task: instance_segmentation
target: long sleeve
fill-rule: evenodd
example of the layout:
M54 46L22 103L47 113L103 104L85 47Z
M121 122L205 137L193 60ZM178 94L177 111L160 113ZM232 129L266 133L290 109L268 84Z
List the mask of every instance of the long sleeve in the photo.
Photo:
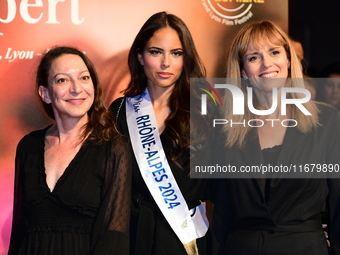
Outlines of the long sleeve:
M102 203L95 223L92 240L92 254L99 255L112 254L123 255L129 255L129 232L130 210L131 184L131 173L130 162L132 161L127 158L125 145L121 143L114 143L112 146L112 150L108 156L109 159L106 163L106 174L102 194Z
M328 179L329 197L329 203L330 221L329 226L330 230L329 237L330 235L331 248L332 254L336 255L340 255L340 178L335 178L340 176L338 172L336 177L334 176ZM327 160L327 164L331 165L339 170L340 164L340 114L338 111L333 122L332 128L329 133L330 137L329 138L330 144L327 153L328 157Z
M9 249L8 254L17 254L20 248L22 242L25 236L26 230L26 223L25 216L23 212L23 193L22 195L23 185L22 187L23 177L21 171L21 167L22 163L25 159L25 153L23 149L22 142L20 142L17 148L15 162L15 171L14 192L13 215L12 230Z

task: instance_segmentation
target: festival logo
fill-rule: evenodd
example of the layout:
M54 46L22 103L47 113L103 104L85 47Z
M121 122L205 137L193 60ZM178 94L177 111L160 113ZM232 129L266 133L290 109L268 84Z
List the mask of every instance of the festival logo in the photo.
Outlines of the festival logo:
M246 22L253 17L252 8L255 4L264 4L265 0L202 0L202 3L206 11L212 19L219 23L224 24L229 26L240 25Z

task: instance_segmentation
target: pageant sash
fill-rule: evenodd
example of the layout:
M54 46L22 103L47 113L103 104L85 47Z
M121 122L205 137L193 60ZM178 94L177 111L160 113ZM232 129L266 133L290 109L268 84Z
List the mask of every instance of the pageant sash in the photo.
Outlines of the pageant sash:
M133 98L126 98L126 117L133 150L142 176L155 201L166 219L178 237L183 244L189 243L206 234L208 227L208 222L205 213L205 205L203 204L195 208L193 217L191 217L189 209L173 175L162 146L152 105L147 88L144 93Z

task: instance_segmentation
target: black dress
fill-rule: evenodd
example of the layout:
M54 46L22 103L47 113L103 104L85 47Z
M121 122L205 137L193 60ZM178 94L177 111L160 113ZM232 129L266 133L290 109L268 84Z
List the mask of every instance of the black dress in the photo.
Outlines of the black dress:
M128 152L133 155L132 186L132 204L130 233L131 241L131 254L146 255L185 255L187 254L182 244L164 217L153 198L146 185L142 177L130 143ZM204 199L204 193L205 181L201 179L191 179L188 174L188 169L182 169L168 159L172 171L178 185L188 205L190 210L200 204L200 200ZM129 139L129 134L126 119L126 112L125 101L122 97L112 103L110 110L115 114L120 131ZM172 147L172 144L163 131L160 137L165 154L168 156L169 151ZM200 255L206 254L206 236L197 240ZM189 151L187 154L180 157L176 162L183 165L189 156Z
M109 142L98 145L93 141L87 139L56 184L52 192L47 185L44 164L44 142L47 129L35 131L25 136L18 145L16 156L14 205L13 223L9 254L31 254L42 255L51 254L55 255L118 254L128 254L128 227L130 206L129 201L130 193L129 188L128 161L123 153L123 148Z

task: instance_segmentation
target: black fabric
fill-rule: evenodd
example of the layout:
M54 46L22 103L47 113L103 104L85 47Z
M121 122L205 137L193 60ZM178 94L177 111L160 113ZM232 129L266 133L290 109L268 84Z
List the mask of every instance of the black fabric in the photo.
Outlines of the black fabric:
M277 165L277 160L282 146L280 145L275 146L270 148L266 148L262 150L263 161L265 165L269 165L273 166ZM271 178L266 178L262 179L263 183L265 192L265 195L266 203L270 197L271 189ZM259 185L261 181L262 180L258 180Z
M125 155L123 145L113 144L109 142L99 145L92 141L86 140L80 149L56 184L51 193L46 182L44 163L44 139L48 127L43 130L35 131L25 136L18 145L16 156L14 206L13 223L9 254L61 255L112 254L123 255L129 253L129 236L128 232L130 205L130 189L129 162Z
M166 220L157 206L142 177L135 158L133 152L129 139L129 134L126 119L126 110L124 98L119 98L111 104L110 109L116 117L120 132L126 137L126 141L130 144L129 148L129 152L133 159L132 187L133 207L131 215L131 225L130 229L131 235L131 254L146 255L186 255L186 252L182 244ZM196 207L204 197L205 180L197 179L191 179L188 175L188 169L182 169L168 159L171 169L179 187L190 209ZM160 137L166 156L173 145L164 134L164 131ZM209 254L206 250L206 236L197 240L200 255ZM177 161L181 164L186 161L189 156L189 151L186 155L182 155Z
M332 254L340 255L340 178L309 178L307 173L305 178L298 179L292 178L276 178L271 179L268 186L263 185L263 179L226 179L219 183L221 189L224 193L217 191L215 207L216 220L223 226L218 228L216 234L223 237L226 242L224 249L220 254L250 255L255 254L315 255L326 254L330 252L327 246L321 225L321 217L325 211L327 200L330 205L330 230L331 248ZM302 134L295 128L288 128L282 145L275 160L276 165L290 166L290 164L298 166L308 163L340 165L340 119L339 112L332 108L320 104L320 125L308 134ZM249 136L243 149L229 148L225 151L225 159L228 164L238 167L245 165L251 166L265 164L264 159L257 136L255 132Z

